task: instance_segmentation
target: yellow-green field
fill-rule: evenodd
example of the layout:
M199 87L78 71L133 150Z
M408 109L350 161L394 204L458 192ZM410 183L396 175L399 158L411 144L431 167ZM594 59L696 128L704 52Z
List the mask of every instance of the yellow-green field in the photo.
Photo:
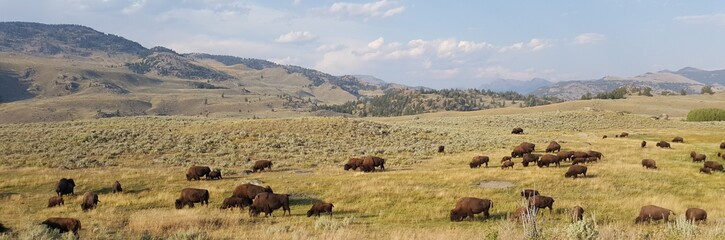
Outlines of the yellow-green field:
M585 208L585 217L595 217L599 239L725 239L725 173L702 174L698 172L703 163L692 163L689 157L690 150L705 154L713 161L725 136L725 122L693 123L676 120L652 120L648 116L596 109L559 111L548 107L515 110L508 112L449 113L393 118L356 119L338 118L299 118L264 120L247 120L165 117L143 118L124 118L52 123L0 125L0 222L15 232L5 238L37 239L45 237L37 225L47 217L75 217L83 223L82 239L363 239L524 239L523 224L506 220L521 203L519 191L524 188L534 188L555 199L553 216L546 210L538 218L541 239L568 239L575 232L567 210L577 204ZM498 161L522 140L534 143L541 152L552 139L558 141L565 150L597 150L604 154L603 161L589 165L588 178L563 178L569 162L558 168L522 167L518 158L514 169L501 170ZM246 212L218 210L223 198L230 196L235 186L249 181L261 181L279 193L291 194L292 216L281 216L281 210L268 217L250 218ZM686 208L696 207L708 210L708 223L695 226L678 222L637 225L633 223L640 206L653 204L674 210L677 219L683 218ZM492 217L484 221L450 222L448 216L457 199L466 196L486 198L493 200ZM211 192L210 206L179 210L174 209L173 202L184 187L206 188ZM347 158L364 155L380 155L388 160L385 172L365 173L342 170ZM50 209L46 208L48 198L54 195L55 183L62 177L75 178L76 196L67 197L65 206ZM216 181L185 181L185 169L193 163L222 169L225 179ZM307 218L304 213L319 199L335 204L335 217ZM246 175L242 172L252 166L247 158L274 160L273 171ZM82 192L99 192L100 202L96 210L84 213L79 208ZM493 160L488 168L470 169L467 162L477 154L488 155ZM671 150L655 148L654 142L669 139L682 136L686 143L674 143ZM487 181L510 182L516 186L505 188L481 188L476 184ZM659 170L645 170L639 163L644 158L656 159ZM118 194L109 193L114 180L120 181L126 192ZM525 128L525 135L510 135L510 129L517 126ZM446 154L434 153L438 144L446 146ZM624 131L631 135L627 138L612 137ZM650 143L643 150L638 146L643 139Z

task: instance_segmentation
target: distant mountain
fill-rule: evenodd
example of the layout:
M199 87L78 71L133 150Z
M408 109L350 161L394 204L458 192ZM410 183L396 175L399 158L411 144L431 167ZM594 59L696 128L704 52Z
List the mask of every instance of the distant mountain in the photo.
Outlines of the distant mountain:
M481 89L488 89L493 91L502 92L510 91L517 92L521 94L527 94L532 92L538 89L544 87L549 86L553 83L545 79L539 78L534 78L527 81L508 79L498 79L488 83L484 84L479 87Z
M725 86L725 70L716 70L712 71L702 70L695 68L690 67L686 67L679 70L675 73L693 80L707 85L716 85Z
M353 75L353 76L362 81L372 84L383 86L387 83L381 79L374 77L376 76L366 75Z

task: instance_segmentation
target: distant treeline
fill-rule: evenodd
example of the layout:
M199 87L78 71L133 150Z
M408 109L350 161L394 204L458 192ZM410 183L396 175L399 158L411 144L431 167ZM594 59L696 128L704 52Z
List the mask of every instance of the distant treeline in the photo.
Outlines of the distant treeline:
M471 111L504 107L512 105L516 105L520 107L524 107L544 105L560 101L558 99L546 97L543 98L532 95L522 95L513 91L505 92L494 92L489 90L469 89L415 90L389 89L383 95L352 101L337 105L313 105L312 111L323 110L328 110L341 113L345 113L363 117L382 116L394 116L411 115L431 112L444 111Z

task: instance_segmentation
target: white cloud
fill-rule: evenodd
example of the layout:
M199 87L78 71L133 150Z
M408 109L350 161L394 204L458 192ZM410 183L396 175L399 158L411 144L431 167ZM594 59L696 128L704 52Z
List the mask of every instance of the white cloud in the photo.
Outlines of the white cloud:
M716 14L697 15L683 16L679 16L674 19L677 21L686 23L701 24L710 24L725 25L725 13L714 13Z
M381 37L375 40L370 42L367 46L372 49L379 49L384 43L384 39L385 38Z
M596 33L583 33L574 38L574 43L577 44L589 44L601 42L606 40L606 36L602 34Z
M135 13L145 6L147 1L145 0L136 0L130 5L122 9L121 12L125 14L130 14Z
M546 40L539 39L537 38L533 38L527 43L521 42L513 44L509 46L503 47L499 49L499 53L503 53L507 52L525 50L535 51L539 51L543 49L553 47L553 44Z
M317 38L317 36L307 31L293 31L286 34L284 34L275 39L275 42L280 43L287 43L304 42L313 40Z
M385 18L397 15L402 13L406 10L405 6L401 6L397 2L385 0L380 0L380 1L365 3L355 3L341 2L333 3L328 10L329 13L343 17L364 18L365 20L373 18Z
M322 44L324 45L320 45L316 50L318 52L329 52L342 50L346 48L346 46L341 44Z

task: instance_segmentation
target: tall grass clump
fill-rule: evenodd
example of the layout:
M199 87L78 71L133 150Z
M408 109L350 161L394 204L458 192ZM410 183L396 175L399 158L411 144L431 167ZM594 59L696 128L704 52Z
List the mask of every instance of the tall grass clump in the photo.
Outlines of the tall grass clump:
M687 116L687 121L725 121L725 109L711 108L705 108L701 109L695 109L690 111Z
M19 239L24 240L67 240L76 239L76 236L72 232L60 233L58 229L51 229L46 227L42 225L37 225L30 229L26 232L20 234Z
M575 221L567 226L566 226L565 230L568 237L573 240L591 240L598 239L599 233L598 226L596 222L596 217L592 215L591 219L585 216L581 221Z
M676 219L673 223L667 223L667 235L674 239L688 239L692 238L699 233L698 226L691 222L686 220L684 217L681 217Z

